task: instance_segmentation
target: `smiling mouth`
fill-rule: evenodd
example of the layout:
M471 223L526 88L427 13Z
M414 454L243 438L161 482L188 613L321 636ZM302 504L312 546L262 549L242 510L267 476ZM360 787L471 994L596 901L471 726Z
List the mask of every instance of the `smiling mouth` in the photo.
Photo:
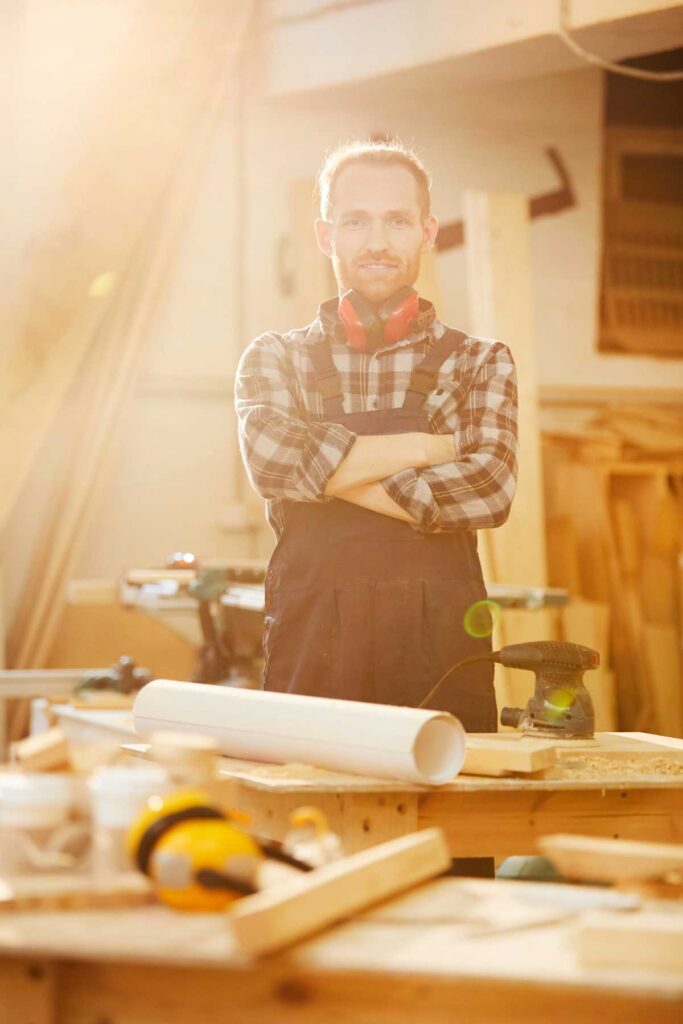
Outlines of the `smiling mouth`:
M370 262L363 263L359 265L360 269L374 271L389 271L397 268L397 264L375 261L368 261Z

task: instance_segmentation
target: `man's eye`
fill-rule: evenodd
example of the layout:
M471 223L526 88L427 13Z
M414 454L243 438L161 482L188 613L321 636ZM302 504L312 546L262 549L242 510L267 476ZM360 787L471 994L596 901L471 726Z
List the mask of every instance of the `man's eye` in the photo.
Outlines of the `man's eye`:
M408 221L403 217L398 216L391 218L390 222L392 226L399 227L403 227L407 225Z
M352 228L357 228L361 227L363 223L360 219L356 218L351 218L344 221L344 226Z

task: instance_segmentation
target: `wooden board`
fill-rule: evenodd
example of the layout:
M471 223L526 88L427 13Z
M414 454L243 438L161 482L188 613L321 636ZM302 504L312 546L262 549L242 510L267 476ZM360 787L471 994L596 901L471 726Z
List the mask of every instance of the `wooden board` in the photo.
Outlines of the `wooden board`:
M24 771L50 771L66 768L69 764L69 744L66 736L59 726L55 726L45 731L10 744L10 759L16 767Z
M106 879L100 879L86 875L64 874L34 874L0 879L0 912L41 910L65 910L133 906L154 902L154 897L149 881L139 872L128 872Z
M538 392L533 320L533 296L527 196L512 194L494 194L472 191L465 193L464 201L468 300L469 304L468 330L475 335L497 339L509 346L517 368L519 399L519 423L520 457L517 490L509 518L502 527L484 532L484 543L489 545L489 564L495 582L547 586L543 495L538 408Z
M251 954L261 955L281 949L396 893L442 873L450 866L450 856L442 835L437 828L395 839L321 867L288 884L282 884L239 901L228 914L233 935L238 948Z
M508 733L493 736L472 734L467 735L467 746L464 764L460 774L467 775L502 776L512 773L533 773L552 767L556 762L556 749L552 740L543 740L521 735L514 736Z
M683 913L656 913L633 916L597 914L579 926L576 937L576 945L579 962L585 967L634 968L638 971L677 972L683 976Z
M563 834L543 836L538 841L539 850L551 860L564 876L571 879L600 882L616 882L630 880L659 878L671 871L683 871L683 844L672 844L639 842Z

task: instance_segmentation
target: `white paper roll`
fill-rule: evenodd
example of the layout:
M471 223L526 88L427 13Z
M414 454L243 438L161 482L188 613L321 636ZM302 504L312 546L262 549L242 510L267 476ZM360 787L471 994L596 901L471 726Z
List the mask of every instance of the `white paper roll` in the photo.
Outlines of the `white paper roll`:
M135 730L143 737L160 729L189 730L217 736L222 753L229 756L273 763L303 762L336 771L404 780L420 784L448 782L461 769L465 755L465 732L457 718L445 712L199 684L160 679L151 682L141 689L134 703Z

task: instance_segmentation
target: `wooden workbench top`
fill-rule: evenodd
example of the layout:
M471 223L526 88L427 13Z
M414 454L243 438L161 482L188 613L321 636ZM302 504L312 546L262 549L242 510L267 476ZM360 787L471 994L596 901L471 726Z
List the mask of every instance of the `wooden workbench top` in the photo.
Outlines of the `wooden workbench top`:
M460 774L450 782L437 787L417 785L402 781L334 772L303 764L278 765L222 757L220 764L220 775L234 778L251 788L277 793L348 792L462 792L493 789L497 790L620 789L648 788L654 785L676 789L683 788L683 740L640 733L597 733L595 745L585 745L578 741L559 747L559 767L541 777L521 776L492 778ZM603 757L607 770L602 773L597 767L590 777L572 770L572 766L584 757L594 762ZM659 767L664 760L680 763L680 770L673 774L667 774ZM619 773L619 760L630 769ZM490 734L494 738L502 734Z
M442 878L387 902L272 959L312 970L326 968L482 978L516 978L538 983L548 971L556 982L608 986L615 984L632 989L655 988L683 995L683 978L642 972L587 972L579 967L570 947L575 921L603 900L637 904L636 898L586 887L524 882ZM250 968L252 959L235 951L226 915L182 913L155 904L131 909L3 912L0 916L0 956L32 955L64 959L109 960L179 965L218 966L239 970ZM622 909L612 912L629 916L640 910Z
M106 999L118 1000L129 983L142 1000L142 978L146 979L145 998L155 1004L163 997L152 990L180 992L174 981L184 969L220 969L232 979L223 996L253 982L281 1003L303 1003L319 997L333 979L342 979L349 1005L362 998L364 1007L380 999L387 1016L344 1016L344 1020L452 1020L447 1016L421 1017L414 1001L437 1002L448 989L469 1022L481 1019L467 1008L490 1005L486 1021L565 1021L556 1009L567 1004L574 1012L565 1019L674 1022L683 1005L683 978L660 971L583 968L578 961L575 943L576 928L595 900L631 899L599 890L556 885L443 878L386 903L287 952L258 963L235 952L225 915L182 914L159 906L125 910L47 913L7 913L0 916L0 980L12 970L11 958L79 963L78 1001L90 1011L77 1019L97 1019ZM82 972L94 964L100 988L89 991ZM163 1016L135 1016L132 1005L115 1020L164 1020ZM614 909L609 914L632 918L642 910ZM305 1021L332 1020L319 1009ZM203 1020L199 1009L196 1016L179 1014L173 1020ZM279 1020L264 1013L264 1017L245 1015L247 1021ZM400 1009L412 1006L412 1016L398 1015ZM516 1000L516 1013L507 1004L511 996Z

